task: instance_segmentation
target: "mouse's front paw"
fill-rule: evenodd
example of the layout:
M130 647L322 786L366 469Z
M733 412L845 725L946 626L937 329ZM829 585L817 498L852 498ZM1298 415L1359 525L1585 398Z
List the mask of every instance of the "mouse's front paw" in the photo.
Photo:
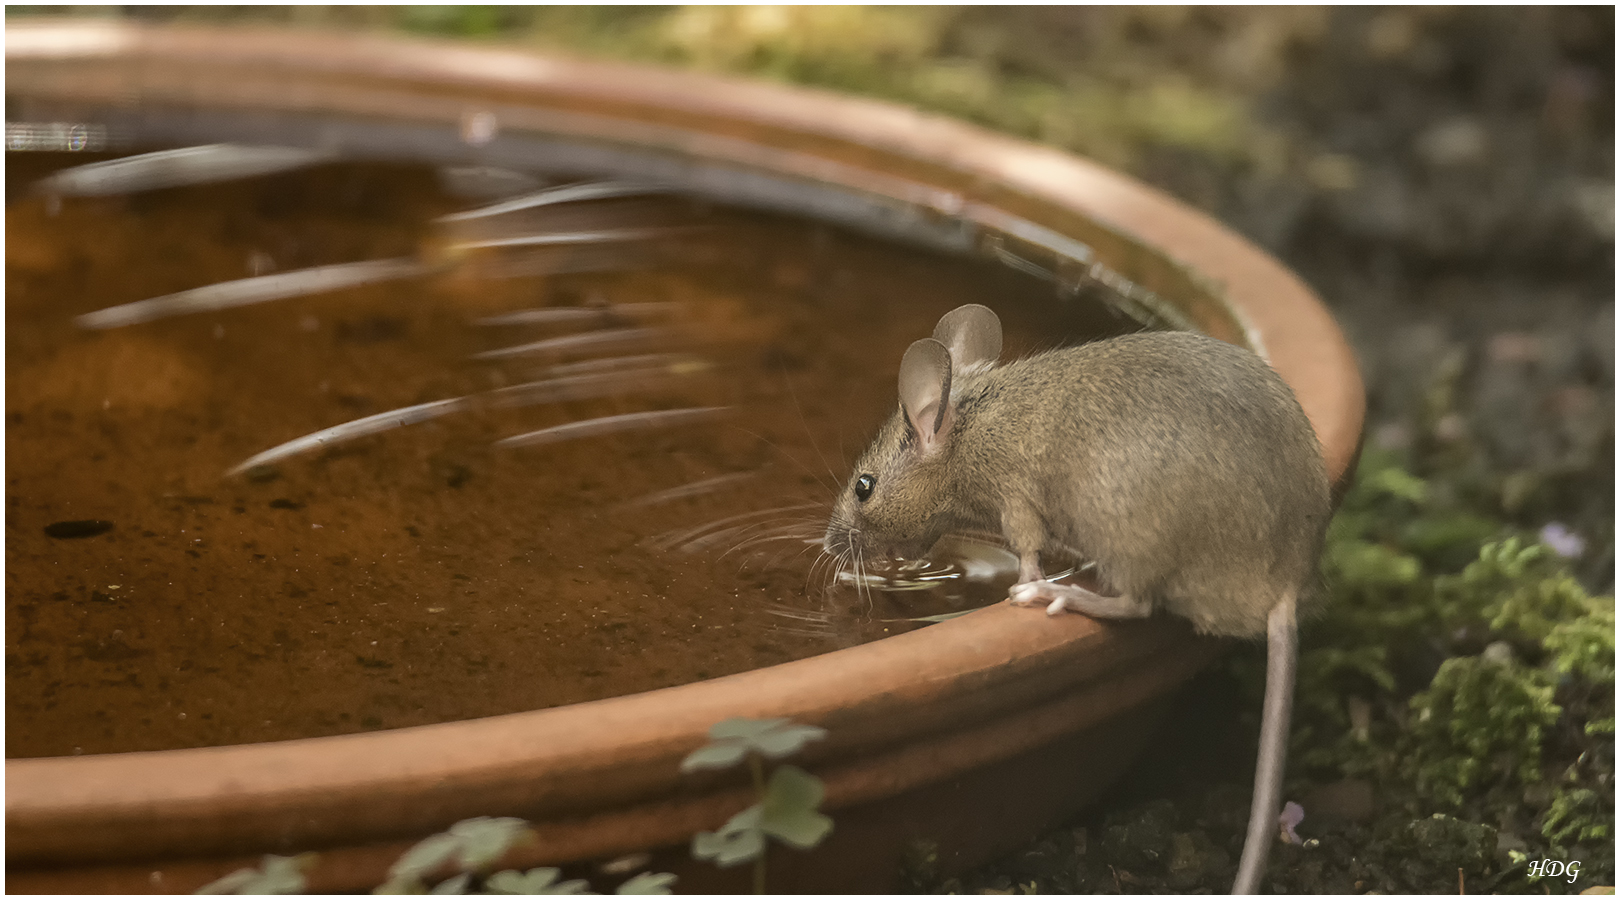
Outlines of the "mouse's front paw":
M1015 584L1009 587L1007 601L1020 606L1029 606L1044 602L1038 595L1040 586L1048 582L1033 581Z
M1046 580L1017 583L1009 588L1008 601L1016 605L1023 606L1046 606L1048 615L1055 615L1067 609L1067 600L1069 592L1065 587Z

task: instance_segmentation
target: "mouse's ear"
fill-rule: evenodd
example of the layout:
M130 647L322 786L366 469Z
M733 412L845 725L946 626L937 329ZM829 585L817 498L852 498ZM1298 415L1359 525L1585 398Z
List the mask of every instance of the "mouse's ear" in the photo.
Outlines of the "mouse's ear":
M952 371L952 355L943 343L933 339L924 339L913 342L903 357L898 378L900 402L919 440L919 447L925 453L931 453L942 446L951 424L951 414L949 401Z
M1002 346L1002 332L1000 320L992 310L980 304L966 304L955 309L940 318L932 337L949 349L954 364L958 370L980 364L994 364L999 357Z

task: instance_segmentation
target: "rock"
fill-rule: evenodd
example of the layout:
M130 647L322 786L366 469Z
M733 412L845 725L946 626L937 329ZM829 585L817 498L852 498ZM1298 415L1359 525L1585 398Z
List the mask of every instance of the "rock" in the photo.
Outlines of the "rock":
M1313 788L1302 797L1301 804L1310 818L1331 821L1364 823L1370 820L1376 811L1372 784L1364 780L1351 778Z

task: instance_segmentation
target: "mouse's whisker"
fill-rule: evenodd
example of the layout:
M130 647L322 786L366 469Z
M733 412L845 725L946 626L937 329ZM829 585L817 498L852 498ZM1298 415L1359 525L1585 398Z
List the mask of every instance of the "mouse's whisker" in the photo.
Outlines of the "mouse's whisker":
M738 551L752 548L763 543L779 540L797 533L803 527L798 525L774 525L768 522L745 525L728 531L724 537L736 538L736 542L719 556L721 558ZM707 540L709 544L716 543L721 536L717 535Z
M837 632L836 625L831 616L824 612L791 607L780 604L770 604L764 607L764 611L775 618L774 629L783 633L796 636L823 639L835 637Z
M855 554L855 566L854 575L857 592L857 596L868 612L874 606L870 593L870 587L868 583L865 555L857 550Z
M807 597L814 597L813 585L817 577L818 570L823 567L826 554L824 552L811 560L810 564L806 571L802 589Z
M814 435L805 416L796 391L783 366L781 373L783 380L794 403L795 410L810 442L813 450L826 470L830 480L822 484L828 487L834 499L839 495L839 480L815 440ZM812 473L816 478L820 481L819 473Z
M835 554L824 550L812 568L812 575L818 567L826 576L821 583L817 596L824 601L837 581L839 574L846 564L845 554L841 551Z
M828 483L823 481L818 473L795 456L789 453L777 443L754 431L738 426L733 426L744 433L761 441L773 449L813 478L824 487L828 487ZM833 498L837 497L839 491L835 482L831 487Z
M795 561L800 559L808 548L802 538L794 540L783 538L772 542L785 545L775 553L765 565L766 569L774 568L786 557ZM796 548L792 545L801 544Z

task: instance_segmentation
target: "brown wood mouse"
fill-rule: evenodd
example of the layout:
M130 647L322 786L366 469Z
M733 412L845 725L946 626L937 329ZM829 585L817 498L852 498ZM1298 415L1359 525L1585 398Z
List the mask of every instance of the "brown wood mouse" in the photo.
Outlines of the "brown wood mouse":
M1331 510L1329 481L1317 436L1289 386L1252 351L1187 331L1142 333L1046 352L1000 365L1001 325L993 311L974 303L942 317L933 336L910 345L899 372L900 409L882 428L835 504L823 543L842 565L861 567L872 557L919 558L948 531L999 530L1020 560L1020 581L1009 590L1009 601L1107 618L1137 618L1162 610L1186 618L1202 634L1268 638L1267 680L1250 823L1233 893L1254 893L1276 836L1297 652L1296 606L1313 598L1319 556ZM1043 579L1041 552L1065 552L1095 563L1101 593Z

